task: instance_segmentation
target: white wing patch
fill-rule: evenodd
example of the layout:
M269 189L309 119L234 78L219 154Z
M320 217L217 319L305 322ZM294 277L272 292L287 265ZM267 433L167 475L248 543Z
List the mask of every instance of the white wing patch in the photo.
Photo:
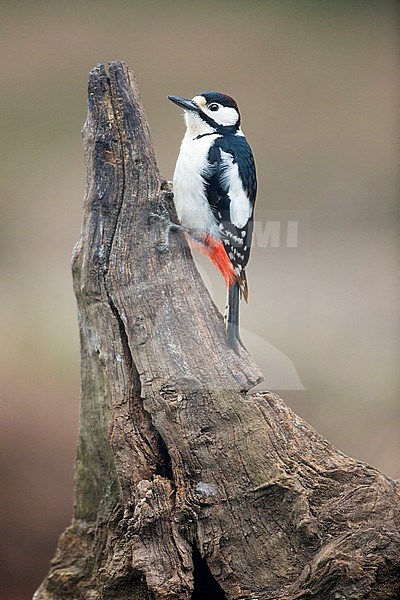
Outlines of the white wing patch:
M227 191L231 200L230 205L230 220L236 227L241 228L245 227L251 215L251 207L249 199L243 187L240 177L237 163L233 163L233 158L231 154L221 150L221 158L222 166L221 183Z

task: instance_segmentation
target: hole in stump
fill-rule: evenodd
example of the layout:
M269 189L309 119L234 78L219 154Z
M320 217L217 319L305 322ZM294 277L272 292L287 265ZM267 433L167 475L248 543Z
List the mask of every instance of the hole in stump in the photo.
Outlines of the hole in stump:
M193 553L194 577L194 588L191 600L226 600L226 597L221 587L212 575L205 559L201 557L200 553L196 546L193 546Z
M164 477L173 481L172 461L167 448L161 436L159 434L158 439L158 446L161 460L161 464L157 465L156 473Z

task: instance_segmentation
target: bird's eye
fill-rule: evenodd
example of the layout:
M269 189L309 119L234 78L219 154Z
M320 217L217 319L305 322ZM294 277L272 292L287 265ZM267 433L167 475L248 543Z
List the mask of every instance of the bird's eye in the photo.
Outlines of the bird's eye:
M212 103L214 104L210 104L208 108L209 108L209 110L214 112L215 111L219 110L219 105L216 103Z

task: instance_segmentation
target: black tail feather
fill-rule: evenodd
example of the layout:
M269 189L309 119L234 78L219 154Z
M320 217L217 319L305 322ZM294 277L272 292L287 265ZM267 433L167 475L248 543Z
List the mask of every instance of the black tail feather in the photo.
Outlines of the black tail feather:
M245 348L240 337L239 328L239 308L241 292L240 291L240 285L237 280L233 285L229 286L228 291L228 296L226 320L227 335L230 346L238 353L239 345Z

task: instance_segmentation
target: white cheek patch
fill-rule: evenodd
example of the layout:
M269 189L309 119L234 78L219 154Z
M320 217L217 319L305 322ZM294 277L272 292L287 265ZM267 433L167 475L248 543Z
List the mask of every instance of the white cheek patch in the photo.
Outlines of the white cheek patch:
M245 227L251 215L252 209L247 195L243 187L239 174L237 163L234 163L232 155L221 150L222 170L221 183L226 189L231 200L230 205L230 220L236 227L241 228Z
M239 115L236 109L232 107L225 107L221 106L218 111L211 111L208 109L203 109L203 112L213 119L214 121L220 125L226 126L230 126L235 125L238 121Z

